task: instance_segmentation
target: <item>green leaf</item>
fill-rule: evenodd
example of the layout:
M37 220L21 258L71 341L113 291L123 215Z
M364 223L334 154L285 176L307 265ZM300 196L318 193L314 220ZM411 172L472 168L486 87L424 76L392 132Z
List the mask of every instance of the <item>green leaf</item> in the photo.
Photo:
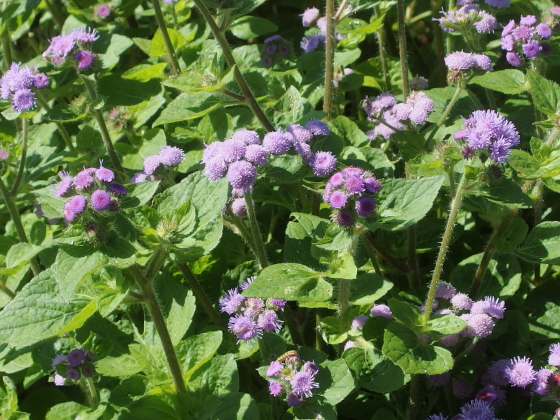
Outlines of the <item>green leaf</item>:
M328 403L334 406L343 400L355 387L355 382L347 365L344 359L338 359L333 361L329 360L322 362L316 377L316 381L320 385L317 393L325 398Z
M453 358L451 353L444 348L422 343L416 333L404 325L391 322L385 330L383 347L382 350L384 355L389 358L392 362L401 367L404 373L409 374L427 374L432 375L444 373L452 369L453 365Z
M278 30L278 26L269 20L263 18L252 16L245 16L237 19L231 24L230 29L234 35L238 38L247 40L262 35L275 32Z
M203 404L203 413L199 414L199 419L233 420L259 420L260 418L259 410L256 403L249 394L241 393L235 393L228 396L220 402L217 406L213 404Z
M239 376L236 363L233 354L216 356L194 372L187 384L189 391L201 397L213 395L219 397L227 395L233 392L237 392L239 387Z
M352 284L350 299L350 303L354 305L366 305L370 306L379 299L384 296L387 292L393 288L394 284L385 278L374 273L360 274Z
M59 122L63 123L77 121L82 119L87 116L87 112L79 113L73 106L69 105L58 104L53 106L51 110L48 114L49 120L55 122Z
M392 392L397 390L404 386L410 379L410 375L405 375L402 369L385 357L382 353L375 349L371 348L366 349L360 348L351 348L343 353L343 357L349 367L354 373L360 385L361 386L373 392L386 393Z
M511 155L508 160L509 164L517 171L520 173L520 176L525 178L535 173L540 167L539 161L528 153L521 150L513 149L511 151Z
M164 124L192 119L199 118L220 107L225 104L221 100L216 98L214 95L207 93L202 93L194 95L183 93L176 98L170 103L166 107L161 113L158 119L154 122L153 127Z
M148 82L142 83L136 80L124 79L118 74L109 74L98 79L98 85L99 93L107 97L107 106L130 106L137 105L149 100L154 96L158 95L161 91L162 87L158 79L153 79Z
M120 199L119 204L121 209L134 208L141 206L147 203L153 196L157 190L159 186L159 181L155 182L145 182L133 184L126 184L127 191L127 195Z
M333 316L329 316L321 318L320 325L320 329L326 342L333 345L343 343L348 337L348 333L351 329L352 320L360 313L356 310L350 310L343 317Z
M104 146L100 131L95 129L90 125L85 125L82 129L78 134L76 138L76 149L82 154L89 155L93 155L100 154L104 153Z
M276 264L265 268L246 290L243 294L247 297L278 298L303 302L307 301L318 302L328 301L332 295L333 289L332 285L323 279L324 273L318 272L300 264L288 263Z
M560 97L560 85L541 76L532 70L528 70L526 78L529 83L534 104L537 109L547 115L554 115L558 112Z
M116 357L107 356L95 362L96 372L103 376L114 377L128 377L133 375L142 371L142 367L138 364L134 358L127 354Z
M466 327L467 323L462 319L457 316L450 314L444 315L437 315L432 317L428 322L427 327L430 333L435 333L440 334L443 336L459 333Z
M6 305L0 314L0 342L8 343L12 345L23 346L30 345L47 338L57 335L69 325L77 328L81 326L88 316L92 315L91 306L93 302L83 299L73 299L69 302L63 300L60 296L55 278L52 269L47 269L31 280L17 295L14 299Z
M162 34L160 29L158 29L155 34L152 40L151 45L150 56L154 57L165 56L168 54ZM174 51L177 53L186 43L185 37L179 32L171 28L166 28Z
M431 208L434 201L445 179L442 175L433 177L409 180L397 179L392 179L385 181L379 195L379 206L377 211L379 216L379 223L382 229L392 231L396 231L404 229L414 224L424 217Z
M45 217L50 218L57 219L62 218L66 199L61 197L54 196L53 192L53 188L49 186L33 192L36 196L37 200L40 204Z
M146 82L153 79L165 79L165 73L164 71L168 63L157 63L155 64L142 64L132 67L122 74L123 79L135 80L141 82Z
M308 100L302 96L300 92L294 86L290 86L283 96L275 103L273 107L264 111L273 119L273 126L286 126L293 123L295 121L299 121L306 114L312 111L312 107Z
M70 300L75 290L85 277L101 267L109 265L124 268L133 264L135 260L134 254L135 250L130 243L123 241L117 241L115 244L115 253L109 252L108 248L97 250L91 245L64 245L60 247L56 259L56 278L59 285L61 299Z
M106 405L99 405L95 410L74 402L65 402L54 406L47 412L45 420L73 420L77 419L84 420L98 420L102 415L106 408Z
M348 140L355 147L361 147L370 143L370 141L368 138L355 122L351 120L345 116L337 116L337 117L327 123L331 131L331 132L339 136L343 139Z
M408 327L413 330L421 330L424 324L422 314L419 309L415 306L409 303L402 301L398 300L391 298L393 299L389 299L388 304L390 308L394 318Z
M508 225L502 233L494 238L494 243L498 252L515 252L515 250L523 241L526 238L529 228L526 222L522 219L516 216Z
M158 394L150 395L143 397L129 406L127 410L123 410L119 416L119 420L180 420L183 418L175 411L175 403L173 399L169 394L159 393Z
M337 420L338 418L336 413L333 407L329 404L321 400L317 401L310 400L293 408L293 412L295 420L314 420L318 419L331 420ZM287 418L286 416L282 418Z
M529 234L526 241L521 247L517 249L517 254L526 260L533 263L548 264L558 264L560 261L560 222L553 221L549 222L544 222L534 227Z
M346 253L339 253L339 258L329 265L332 267L324 274L330 278L345 279L355 279L357 275L357 268L354 262L354 259L352 255L345 252Z
M124 156L122 163L125 168L140 170L143 170L143 161L149 156L158 154L162 147L166 145L166 136L164 130L160 128L153 128L143 133L143 140L139 148L130 147L125 149ZM119 143L117 147L122 147Z
M525 91L525 76L523 72L513 69L509 69L493 72L488 72L482 75L474 77L467 82L470 84L476 84L485 88L507 94L519 94Z
M391 139L398 147L402 154L405 161L407 161L415 157L424 153L425 139L421 134L408 131L402 131L394 133L391 137Z
M177 356L182 367L183 377L187 382L194 372L211 359L218 349L222 341L222 331L211 331L194 336L180 342L176 347Z
M133 357L154 386L164 385L172 382L169 366L163 348L160 346L155 346L136 344L130 344L129 347L132 357Z
M501 178L492 182L492 183L482 190L482 195L492 202L503 205L524 208L528 208L533 207L533 202L529 196L522 192L521 187L517 184L509 179L502 177Z
M11 247L6 256L5 263L7 268L11 268L19 266L22 263L28 261L44 249L44 246L40 246L34 245L27 243L20 243Z
M131 39L125 36L113 33L110 40L107 50L104 54L100 54L102 65L104 69L110 69L120 62L120 55L124 53L127 49L131 47L135 43Z
M174 88L186 93L193 95L206 92L207 93L213 92L222 89L224 86L219 80L214 77L209 78L197 73L193 74L184 74L167 80L163 82L164 85L169 87Z

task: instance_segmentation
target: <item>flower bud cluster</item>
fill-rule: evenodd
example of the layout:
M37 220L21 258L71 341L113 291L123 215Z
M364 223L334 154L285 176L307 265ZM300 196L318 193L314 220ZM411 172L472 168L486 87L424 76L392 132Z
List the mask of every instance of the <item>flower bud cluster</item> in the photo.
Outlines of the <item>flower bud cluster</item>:
M313 389L319 387L319 383L315 382L315 377L319 370L319 366L312 361L303 362L295 351L287 352L287 357L282 356L271 363L267 370L266 375L269 382L269 391L271 395L278 396L285 393L288 405L292 406L296 406L302 403L305 398L309 398L313 396Z
M337 222L342 226L348 226L353 225L356 216L367 217L373 213L376 207L376 203L373 198L381 189L381 184L372 174L357 167L348 167L334 174L326 184L323 196L323 201L332 207L337 210L336 217Z
M165 167L174 167L179 165L184 159L184 153L180 148L169 146L163 146L158 154L146 157L143 164L143 171L135 174L130 181L132 183L139 183L149 181L154 181L158 179L156 172Z
M94 55L89 48L89 44L98 39L99 37L96 30L84 27L79 29L75 28L68 34L62 34L51 39L49 47L44 51L43 58L48 61L57 66L65 63L68 57L73 58L72 65L75 65L78 70L85 70L90 68L94 61Z
M219 301L220 311L232 315L229 321L228 326L229 331L236 335L238 339L238 344L241 340L249 341L262 336L263 332L280 332L282 321L278 318L277 311L283 311L286 301L282 299L277 299L269 298L266 301L260 298L246 298L239 292L247 289L252 282L254 278L250 277L246 282L235 288L228 291Z
M548 54L550 51L550 45L542 41L550 39L552 35L552 30L546 23L538 23L537 18L531 14L527 16L521 16L519 24L512 20L503 28L502 35L502 49L507 50L506 57L507 61L513 66L517 67L522 65L525 58L532 60L536 58L539 54Z
M103 167L101 160L99 168L85 168L74 177L65 172L60 172L58 176L62 179L54 186L54 195L58 197L69 197L64 206L63 216L67 221L72 222L79 215L86 211L88 202L93 210L97 212L105 210L114 211L118 210L119 206L118 197L126 195L127 191L126 187L113 181L115 177L114 173L109 169Z
M119 107L114 108L109 112L108 117L111 122L112 122L113 126L116 130L120 130L127 129L131 127L133 123L133 119L130 112L127 108L121 106L117 106Z
M440 22L441 29L445 32L450 32L459 31L463 32L470 31L473 27L477 33L492 33L498 26L497 20L494 16L475 6L471 5L465 5L458 10L445 12L445 11L440 12L443 16L440 18L435 18L432 20Z
M32 89L35 88L39 89L44 88L49 85L49 79L45 74L37 72L37 69L26 67L20 68L21 63L12 63L10 67L0 79L0 92L2 99L7 99L11 98L13 109L18 112L28 111L36 107L35 94Z
M374 129L366 133L370 140L375 140L379 135L387 140L396 132L405 130L406 125L418 126L423 124L427 121L429 114L434 109L434 103L424 92L413 92L407 97L406 101L402 103L398 103L395 97L389 93L383 93L371 101L367 97L363 102L363 106L369 120L377 124Z
M268 68L272 67L276 63L281 63L290 53L290 43L285 39L279 35L275 35L268 38L266 38L264 42L265 44L261 54L264 66Z
M505 162L511 153L510 148L520 143L520 136L513 123L507 120L502 116L493 110L479 110L472 113L468 118L463 120L466 129L458 131L454 135L455 140L464 139L467 143L470 149L477 150L485 150L493 161L500 164ZM470 150L465 149L463 153L469 152L470 156Z
M203 153L202 161L205 165L204 173L209 180L217 180L226 176L234 190L249 191L255 183L257 176L256 168L269 162L270 158L275 155L280 155L294 150L302 156L304 163L308 164L316 175L325 176L335 171L336 159L330 152L313 152L309 143L315 137L327 136L330 132L326 124L317 120L310 120L304 127L298 124L289 125L284 132L280 130L268 133L263 137L262 144L259 135L254 131L243 128L235 132L232 137L221 142L214 142L207 146Z
M90 377L95 373L95 369L91 362L96 359L95 353L81 349L74 349L66 355L60 354L55 357L52 362L52 366L55 371L54 380L55 385L60 386L67 385L75 381L79 380L82 376L86 377Z

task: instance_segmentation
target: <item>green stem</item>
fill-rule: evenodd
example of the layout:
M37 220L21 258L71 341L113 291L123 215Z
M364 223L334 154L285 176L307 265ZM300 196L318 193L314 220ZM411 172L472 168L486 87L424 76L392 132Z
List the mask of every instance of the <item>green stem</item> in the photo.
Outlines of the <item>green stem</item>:
M158 25L161 32L162 36L169 60L171 64L173 75L177 76L181 74L180 67L176 57L174 49L169 36L163 15L159 0L152 0L152 2Z
M193 0L194 3L199 10L210 27L223 52L225 59L229 66L233 68L234 76L243 93L243 95L247 104L267 131L275 131L274 127L263 112L246 82L234 59L232 52L223 32L219 28L213 18L206 6L202 0Z
M477 343L479 339L479 337L474 337L474 338L470 345L462 352L455 357L455 362L458 362L461 358L465 356L474 348Z
M20 163L17 175L10 193L13 198L17 195L21 182L23 178L24 169L25 169L28 141L28 127L29 123L26 118L21 118L22 130L22 148L21 152Z
M333 18L335 23L339 21L349 0L343 0L340 5L338 9Z
M85 377L85 383L88 395L88 399L90 402L91 407L95 407L98 405L99 401L99 397L95 386L91 377Z
M0 193L3 197L5 204L8 209L11 218L17 233L20 242L28 243L29 242L22 224L20 216L13 199L4 182L0 176ZM41 272L41 268L34 257L29 260L29 262L32 270L35 276Z
M177 356L168 331L164 316L161 309L156 296L152 280L143 275L137 265L130 266L130 271L133 275L142 291L143 296L152 320L160 338L165 355L168 363L175 387L178 393L185 394L186 388Z
M409 87L407 55L406 33L405 20L405 5L404 7L405 0L397 0L398 29L399 47L399 54L400 58L401 68L403 87L403 97L405 100L409 93Z
M73 145L70 137L68 133L61 122L55 122L56 126L66 145L71 152L75 152L76 150ZM48 103L44 100L40 94L36 94L37 101L45 111L45 112L50 113L52 110Z
M6 23L6 27L4 30L1 35L5 63L6 65L6 69L9 69L12 63L11 42L10 35L7 26L7 21Z
M104 119L100 110L92 109L91 111L98 124L105 147L117 172L118 172L123 182L125 178L125 172L122 166L114 148ZM86 76L82 76L82 79L92 102L97 99L96 89L93 81ZM153 1L157 4L157 0Z
M157 273L167 258L167 253L164 247L160 245L155 249L147 269L145 277L151 281L154 279Z
M253 204L251 192L247 191L244 195L245 200L249 219L250 221L253 238L257 252L257 256L261 269L267 268L268 264L262 238L256 217L256 215Z
M338 308L338 316L344 316L349 308L349 301L351 281L349 280L340 280L339 285Z
M370 260L377 275L381 276L383 275L378 264L375 252L371 246L368 240L363 237L362 238L362 243Z
M0 291L1 291L5 294L12 299L15 298L16 294L3 283L0 283Z
M432 21L432 26L434 33L434 41L436 45L436 49L438 60L438 71L439 83L440 87L446 87L446 79L447 71L444 60L445 57L442 32L440 25L438 21ZM440 17L441 0L432 0L432 18L436 19Z
M423 315L425 324L427 323L430 317L438 283L443 269L443 266L452 236L454 227L466 190L465 186L467 181L466 172L466 167L457 188L456 193L451 203L451 207L436 262L425 306L424 314Z
M426 142L429 145L431 141L434 137L438 130L445 121L458 100L462 89L462 85L458 85L453 96L450 101L440 118L437 122L430 134Z
M391 255L380 245L375 241L371 233L365 235L366 239L374 250L386 261L394 267L403 273L407 274L411 272L411 268L406 264L398 260Z
M325 75L324 84L325 90L324 94L323 111L327 114L326 118L327 120L331 119L333 92L334 88L333 84L334 66L334 24L333 20L334 8L334 0L326 0L326 8L325 12L326 24L325 60Z
M210 317L215 325L225 329L226 327L218 311L214 307L192 271L187 264L176 262L177 267L179 268L182 273L184 277L188 282L197 300L199 301L203 308Z
M453 167L452 167L448 169L448 176L450 187L450 196L454 197L456 192L456 187L455 183Z

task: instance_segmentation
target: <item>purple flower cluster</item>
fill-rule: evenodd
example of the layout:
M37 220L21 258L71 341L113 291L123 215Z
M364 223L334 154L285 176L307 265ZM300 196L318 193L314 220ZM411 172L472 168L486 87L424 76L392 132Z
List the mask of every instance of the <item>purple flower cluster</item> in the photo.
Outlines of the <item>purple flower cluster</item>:
M15 111L20 112L31 110L36 107L35 95L31 88L45 88L49 83L49 79L45 74L37 72L37 69L26 67L20 68L20 63L12 63L10 67L0 79L0 91L2 99L7 99L11 98L12 103L12 107Z
M165 167L174 167L179 165L184 159L184 153L180 148L169 146L163 146L158 154L146 157L143 164L143 171L135 174L130 181L132 183L139 183L149 181L154 181L159 179L155 174L158 169Z
M52 362L52 367L55 371L54 380L55 385L60 386L69 384L68 381L77 381L83 376L88 377L92 376L95 372L94 366L91 363L96 357L94 353L81 349L74 349L66 355L60 354L55 357Z
M69 197L64 206L64 218L70 222L86 210L88 201L95 211L99 211L108 210L115 211L119 209L118 197L125 195L127 191L126 187L113 181L115 177L113 171L102 166L102 161L99 168L85 168L74 177L65 172L59 172L60 181L54 185L54 195L58 197Z
M309 8L301 15L302 19L302 25L305 27L314 28L318 29L312 29L307 35L303 37L300 43L303 52L306 53L312 52L322 45L324 46L326 41L326 27L327 23L325 17L320 17L320 11L316 8ZM339 33L335 35L336 40L341 40L343 38Z
M282 63L286 57L290 54L290 43L285 39L279 35L275 35L268 38L266 38L264 42L265 44L262 50L261 55L263 62L264 66L268 68L272 67L276 63Z
M239 286L226 292L219 301L220 310L231 316L228 325L229 331L236 335L238 339L238 344L241 340L249 341L262 336L262 332L280 332L282 321L278 319L277 311L283 311L286 301L282 299L276 299L270 298L265 300L258 298L246 298L239 292L246 289L254 279L249 277L246 282Z
M54 37L50 40L50 44L43 54L43 58L48 61L57 66L63 64L69 56L73 58L73 64L80 70L86 70L92 66L94 59L94 55L86 46L100 37L95 30L84 27L78 29L74 29L68 34L62 34Z
M102 19L107 19L111 14L111 9L109 5L105 4L101 4L97 6L96 5L95 12L97 16L98 17Z
M296 406L302 403L305 398L309 398L313 396L313 389L319 387L319 383L315 382L315 377L320 368L312 361L303 362L297 353L281 361L273 361L268 368L266 374L269 385L269 391L271 395L276 396L286 393L286 397L287 403L291 406Z
M444 60L449 70L462 71L475 70L492 71L492 64L490 58L483 54L474 54L461 51L456 51L446 56Z
M495 8L500 9L507 7L511 5L511 0L485 0L485 3L490 6ZM463 6L464 5L472 4L477 2L477 0L457 0L457 5Z
M443 16L438 19L435 18L432 20L440 22L441 29L445 32L450 32L459 31L463 32L470 31L472 27L477 33L490 33L497 29L498 25L496 18L492 15L481 9L472 5L465 5L458 10L445 12L445 11L440 12Z
M505 162L508 158L510 154L510 148L519 144L521 138L514 125L494 110L479 110L472 113L468 118L463 120L466 129L456 132L454 136L455 140L464 139L470 148L476 150L486 150L492 160L500 164Z
M548 54L550 51L550 45L542 41L550 39L552 35L552 29L544 23L538 23L536 17L532 15L522 16L518 25L513 19L503 28L502 35L502 49L507 50L506 57L507 61L513 66L517 67L523 65L523 58L534 59L540 54Z
M335 171L336 159L331 152L313 152L309 143L315 137L327 136L330 132L326 124L318 120L312 119L306 123L305 127L298 124L289 125L285 131L276 131L267 133L263 138L262 143L258 134L254 131L243 129L236 131L231 138L220 142L214 142L207 146L203 153L202 161L205 165L204 174L211 180L217 180L225 176L235 190L250 191L257 177L257 167L268 163L272 155L279 155L294 150L302 156L303 162L309 165L317 176L325 176Z
M349 226L353 224L356 216L367 217L373 213L376 207L376 203L372 197L381 190L381 184L372 174L357 167L348 167L334 174L326 184L323 196L323 201L338 211L335 216L340 226Z
M381 94L372 101L367 98L363 101L363 106L369 120L377 124L374 129L366 133L371 140L375 140L379 135L389 141L391 135L398 131L405 130L406 126L411 124L415 126L424 124L428 118L429 114L434 109L434 103L424 92L414 92L407 97L406 101L402 103L398 103L395 97L389 93Z
M453 418L453 420L501 420L496 418L495 417L494 412L495 408L493 406L490 402L477 399L469 401L460 408L460 413ZM446 420L449 418L442 415L444 414L440 414L436 415L432 415L425 420Z

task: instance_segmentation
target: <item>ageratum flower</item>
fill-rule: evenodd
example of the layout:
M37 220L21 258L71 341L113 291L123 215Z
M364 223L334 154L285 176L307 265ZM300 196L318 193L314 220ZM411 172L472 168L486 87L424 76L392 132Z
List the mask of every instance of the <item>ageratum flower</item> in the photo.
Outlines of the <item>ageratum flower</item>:
M504 369L504 375L512 386L525 387L532 383L535 378L536 374L533 368L532 360L526 357L516 357L510 360L510 364Z
M95 29L84 28L74 28L70 34L62 34L51 39L49 47L43 52L43 58L57 66L63 64L69 55L76 60L78 69L85 69L90 67L93 61L93 56L86 45L100 38ZM75 54L71 55L72 51Z
M550 45L544 41L552 37L552 29L547 25L543 23L538 23L536 17L532 15L527 16L521 16L519 24L512 20L503 28L502 35L502 49L507 50L506 57L507 61L513 66L517 67L522 65L524 58L532 60L536 58L539 54L547 54L550 50Z
M10 67L0 79L0 95L3 99L7 99L11 98L12 102L12 107L15 111L20 112L28 111L36 107L35 94L32 89L36 88L39 89L48 86L49 80L45 74L37 73L37 69L26 67L20 68L20 63L12 63Z
M498 25L496 18L492 15L475 6L463 3L458 3L458 5L464 4L459 10L445 12L445 11L440 12L443 16L440 18L433 18L434 21L438 21L442 30L445 32L451 32L460 31L463 33L473 32L484 33L490 33L497 29Z
M268 368L266 374L269 381L269 390L272 396L278 396L285 392L287 403L291 406L295 406L301 404L305 398L309 398L313 396L313 389L318 388L319 384L314 380L320 368L313 362L306 362L302 364L302 362L298 355L285 358L282 362L278 361L273 361Z

